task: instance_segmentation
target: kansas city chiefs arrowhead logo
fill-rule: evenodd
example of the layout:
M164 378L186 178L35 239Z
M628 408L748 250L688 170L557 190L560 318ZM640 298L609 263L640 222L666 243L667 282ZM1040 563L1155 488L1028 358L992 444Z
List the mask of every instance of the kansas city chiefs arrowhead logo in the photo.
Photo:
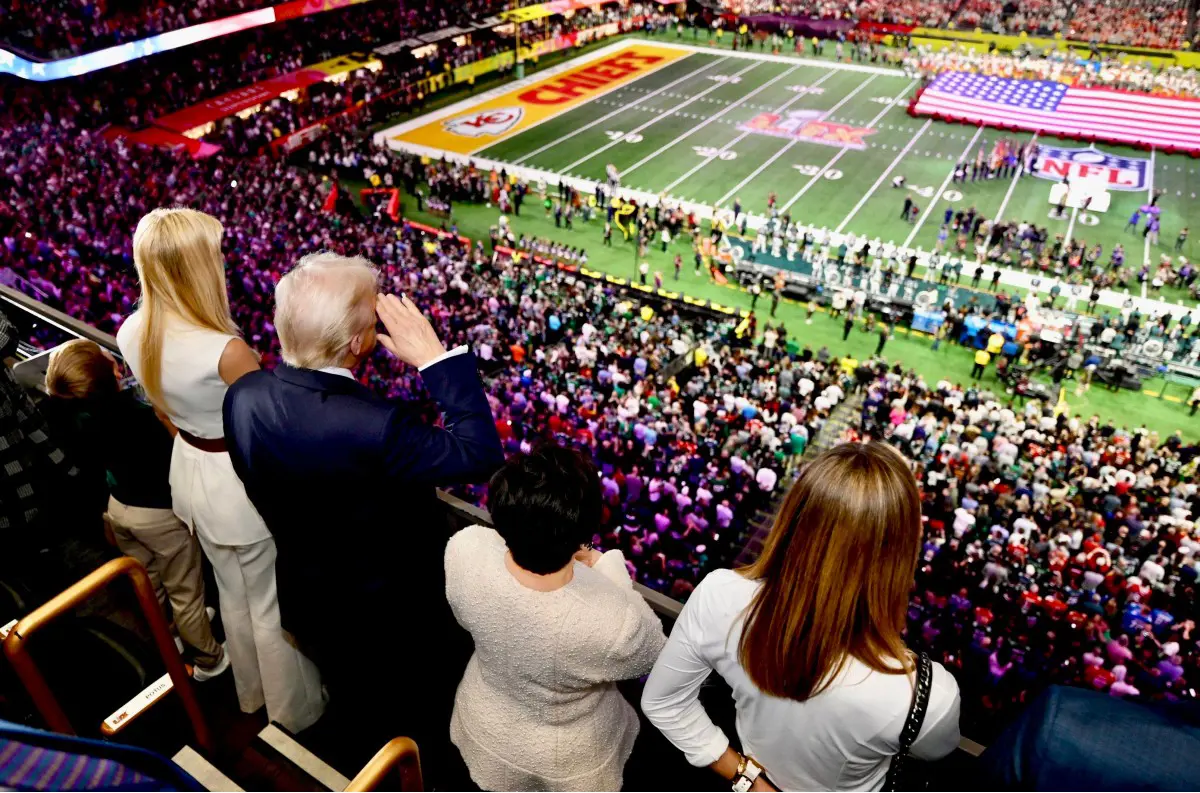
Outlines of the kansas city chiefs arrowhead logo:
M523 118L524 112L522 107L506 107L479 111L444 122L445 131L455 134L470 137L477 137L487 135L498 135L511 129Z

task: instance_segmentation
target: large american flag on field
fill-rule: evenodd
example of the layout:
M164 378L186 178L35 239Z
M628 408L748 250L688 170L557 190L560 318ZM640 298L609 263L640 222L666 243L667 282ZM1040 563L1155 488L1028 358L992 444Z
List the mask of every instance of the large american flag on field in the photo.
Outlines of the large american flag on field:
M1165 97L1101 88L1077 88L1055 81L1014 79L963 72L944 72L920 93L913 110L918 115L933 115L997 126L1014 126L1021 129L1088 137L1119 142L1151 144L1156 146L1200 150L1200 100Z

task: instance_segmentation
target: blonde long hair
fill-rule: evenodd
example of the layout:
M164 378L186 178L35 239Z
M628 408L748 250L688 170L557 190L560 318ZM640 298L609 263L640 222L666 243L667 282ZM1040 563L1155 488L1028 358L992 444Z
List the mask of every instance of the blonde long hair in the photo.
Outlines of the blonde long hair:
M237 334L237 329L231 317L221 245L223 226L216 218L202 212L185 208L158 208L140 219L133 238L133 255L141 286L140 308L144 317L141 333L141 384L148 398L161 409L167 409L162 388L162 364L164 338L167 318L173 316L198 327L224 333Z
M739 660L758 689L774 696L803 701L824 691L838 676L851 656L881 674L904 674L913 667L902 634L920 546L921 523L920 500L913 474L899 453L883 443L847 443L828 450L808 464L787 496L759 558L739 572L763 584L748 607L739 647Z

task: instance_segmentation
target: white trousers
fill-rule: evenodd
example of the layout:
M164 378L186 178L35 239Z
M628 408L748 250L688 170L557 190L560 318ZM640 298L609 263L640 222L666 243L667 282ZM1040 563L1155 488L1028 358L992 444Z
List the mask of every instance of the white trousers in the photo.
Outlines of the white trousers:
M195 534L215 573L228 653L241 709L249 714L266 705L268 718L295 733L312 725L323 714L325 704L317 667L293 645L281 627L275 572L276 544L245 492L244 486L234 471L228 453L204 452L177 437L173 450L170 477L174 512Z
M213 566L220 596L221 615L226 635L226 649L230 659L240 706L244 712L251 713L266 705L268 717L293 733L311 726L323 713L324 705L318 668L291 643L281 626L275 571L276 550L274 538L248 545L234 547L211 544L201 533L199 543Z

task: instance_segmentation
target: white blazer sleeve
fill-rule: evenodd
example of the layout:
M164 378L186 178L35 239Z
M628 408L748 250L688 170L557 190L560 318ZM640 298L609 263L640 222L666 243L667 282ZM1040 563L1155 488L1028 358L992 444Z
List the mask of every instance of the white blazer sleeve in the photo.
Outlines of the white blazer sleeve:
M717 760L729 745L728 737L713 722L699 700L698 692L713 668L699 649L704 643L703 623L705 610L701 586L697 588L683 609L662 653L656 662L644 689L641 703L643 711L652 724L674 745L684 753L689 763L698 767L710 765Z

